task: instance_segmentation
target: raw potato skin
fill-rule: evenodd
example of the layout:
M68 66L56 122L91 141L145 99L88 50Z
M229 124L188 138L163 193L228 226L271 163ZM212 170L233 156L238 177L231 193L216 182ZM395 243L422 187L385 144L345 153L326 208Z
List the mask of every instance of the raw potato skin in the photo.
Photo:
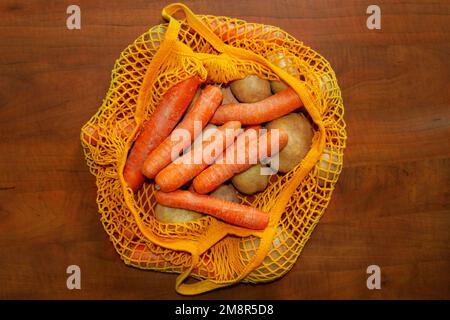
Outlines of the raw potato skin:
M157 50L159 47L161 42L164 40L166 31L167 31L167 27L161 27L161 26L152 30L150 38L153 39L152 45L153 43L154 50Z
M268 256L265 257L261 265L256 270L262 273L272 273L278 270L278 265L283 263L291 258L297 250L296 246L292 237L292 231L288 229L284 231L281 226L278 226L276 235L271 244ZM245 265L252 259L260 245L260 238L256 237L252 241L247 238L242 238L239 245L241 252L242 261Z
M291 113L287 115L274 120L267 124L267 129L283 129L288 135L288 143L279 154L279 171L283 173L289 172L291 170L305 157L309 150L310 150L313 136L313 131L312 126L307 118L303 114Z
M327 180L334 180L336 174L337 176L338 166L342 165L337 154L333 149L328 146L326 146L321 157L319 161L319 167L324 170L329 171L327 172L323 171L319 171L319 176L318 183L322 188L330 182Z
M260 174L261 167L260 163L251 167L245 171L236 175L232 178L232 182L235 188L242 193L249 195L262 191L267 187L269 180L269 176Z
M270 83L271 89L274 94L284 90L288 88L287 83L286 85L283 81L277 80L271 80Z
M233 94L240 102L245 103L251 103L260 101L272 95L271 91L270 82L267 80L262 79L255 75L251 75L239 80L233 81L230 86Z
M289 57L285 57L284 53L282 51L278 52L272 53L266 58L274 64L287 72L291 75L297 78L299 77L299 73L293 62L293 60ZM271 88L273 93L277 93L289 87L282 81L278 80L274 80L270 82Z
M204 216L203 214L193 211L182 209L177 208L173 208L157 204L155 210L155 218L159 221L165 223L182 223L190 221L195 220Z
M235 188L231 185L225 184L223 184L210 194L211 196L225 200L237 203L241 203L238 197L237 196L237 192Z
M155 210L155 218L159 221L165 223L182 223L195 220L205 216L202 214L194 211L177 208L173 208L157 204ZM222 185L211 194L211 196L238 203L240 202L235 189L230 185Z

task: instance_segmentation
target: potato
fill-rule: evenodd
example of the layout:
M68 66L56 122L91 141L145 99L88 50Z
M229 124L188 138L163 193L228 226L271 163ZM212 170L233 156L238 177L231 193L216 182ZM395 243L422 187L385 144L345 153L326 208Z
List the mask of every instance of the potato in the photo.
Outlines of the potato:
M222 87L221 89L223 96L222 105L233 103L239 103L239 102L233 94L230 87L229 86L227 87Z
M332 83L328 76L325 73L323 76L319 78L319 81L322 92L325 92L332 89Z
M284 90L288 88L288 86L285 82L278 80L272 80L271 82L270 80L271 89L274 94Z
M250 75L240 80L233 81L230 86L231 90L233 94L240 102L247 103L251 103L259 101L265 99L271 95L271 90L269 81L262 79L255 75Z
M303 114L291 113L289 114L274 120L267 124L267 129L282 129L288 134L288 142L278 155L279 157L279 166L278 170L283 173L289 172L291 170L306 156L311 146L313 135L313 131L312 126L307 118Z
M261 265L257 267L258 273L268 274L278 271L281 273L284 270L278 267L282 265L294 255L299 246L295 244L295 241L292 237L292 231L289 229L284 229L280 226L278 226L276 235L271 244L268 255L263 260ZM249 237L245 238L242 238L239 244L239 247L241 251L241 256L243 264L247 264L252 259L260 245L260 238L256 237Z
M210 194L211 196L225 200L237 203L241 202L237 196L237 192L235 188L231 185L227 184L223 184Z
M318 184L323 187L331 181L334 180L337 175L342 164L336 151L330 147L326 146L319 161L319 168L324 170L319 170L319 175Z
M155 218L159 221L165 223L182 223L195 220L205 216L202 214L194 211L177 208L173 208L157 204L155 210ZM224 184L222 185L209 195L214 197L237 203L241 202L237 196L237 193L233 186Z
M269 180L269 176L260 174L261 167L260 163L251 167L245 171L234 176L231 181L236 189L241 192L245 194L250 195L262 191L267 187Z
M157 204L155 210L155 218L159 221L165 223L182 223L198 219L204 216L203 214L193 211L182 209L177 208L173 208Z
M160 45L164 39L167 28L166 26L160 26L162 25L154 27L153 28L148 31L150 31L149 36L149 40L153 40L148 42L149 49L155 49L155 50L159 49Z
M296 78L299 78L299 73L293 62L292 58L285 57L284 53L280 51L281 52L275 52L268 55L267 59L277 66ZM273 80L269 82L273 93L277 93L289 87L283 81L277 80Z

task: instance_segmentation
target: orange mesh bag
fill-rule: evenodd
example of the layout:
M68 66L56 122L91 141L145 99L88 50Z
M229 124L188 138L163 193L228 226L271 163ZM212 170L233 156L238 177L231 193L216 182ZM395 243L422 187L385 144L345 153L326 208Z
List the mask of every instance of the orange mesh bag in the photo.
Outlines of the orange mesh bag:
M279 278L291 269L327 206L341 170L346 139L343 104L335 75L329 63L317 53L279 28L226 17L195 15L183 4L172 4L163 9L162 15L170 23L152 27L122 52L113 69L111 85L100 109L82 128L81 138L88 167L95 177L98 190L97 199L102 224L124 263L135 267L166 272L180 273L176 280L176 291L182 294L193 295L240 282L261 283ZM151 114L164 93L172 86L194 75L209 83L225 83L242 78L251 73L268 80L282 80L297 92L314 124L314 135L311 149L301 163L288 173L275 175L266 190L252 197L241 197L242 202L269 213L270 221L267 229L256 231L230 225L209 216L188 222L175 224L158 222L154 216L154 183L147 181L135 195L124 181L123 171L128 152L142 124ZM186 16L181 20L174 19L173 15L180 11ZM199 281L187 284L185 280L190 276Z

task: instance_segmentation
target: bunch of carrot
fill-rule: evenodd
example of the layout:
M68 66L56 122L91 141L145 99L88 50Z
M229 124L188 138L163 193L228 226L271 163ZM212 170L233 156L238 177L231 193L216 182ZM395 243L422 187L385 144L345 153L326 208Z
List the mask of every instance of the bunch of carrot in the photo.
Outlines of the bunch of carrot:
M283 148L287 142L287 134L281 131L277 135L279 150L271 150L271 131L260 135L259 124L277 118L294 110L302 105L298 95L290 88L256 103L240 103L221 105L223 95L219 87L207 84L196 99L193 99L202 83L199 77L195 76L176 84L164 94L155 110L143 125L128 155L123 174L127 184L135 193L140 189L146 178L155 180L157 190L156 201L165 206L187 209L210 215L229 223L251 229L263 229L268 225L269 217L267 213L255 208L206 195L236 174L248 169L251 165L248 160L263 153L270 156ZM198 145L191 144L199 133L196 127L200 122L202 130L208 123L222 125L213 134L214 139L205 139ZM242 151L246 163L222 161L231 155L235 160ZM178 140L177 129L181 129L190 135L189 139ZM200 145L200 161L192 161ZM257 125L243 131L240 125ZM188 190L181 190L188 182L193 182ZM244 146L244 150L238 150L238 146ZM181 154L190 146L190 150ZM187 109L192 102L192 107Z

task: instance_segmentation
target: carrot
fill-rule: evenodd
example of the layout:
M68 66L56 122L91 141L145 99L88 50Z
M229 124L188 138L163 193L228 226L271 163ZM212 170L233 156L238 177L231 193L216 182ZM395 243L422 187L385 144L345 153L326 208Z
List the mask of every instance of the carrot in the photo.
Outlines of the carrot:
M234 139L237 135L241 126L239 121L231 121L226 123L215 132L214 132L212 136L203 141L202 144L197 147L193 147L190 151L171 163L157 174L155 180L161 191L166 192L174 191L192 179L202 171L209 165L213 163L215 159L221 155L224 149L225 149L234 142Z
M124 178L128 186L135 192L141 187L144 181L144 177L141 170L145 160L149 153L157 147L170 133L182 116L196 92L200 84L200 77L194 76L175 85L166 92L150 117L145 123L141 132L130 151L124 170Z
M156 148L149 154L142 168L142 173L149 178L153 178L164 168L171 163L172 155L178 154L184 149L191 144L198 134L200 134L199 130L195 130L197 125L200 124L202 129L204 128L213 115L222 100L222 94L220 89L214 86L207 86L202 92L196 101L192 109L186 114L184 118L176 128L172 134L168 137ZM189 134L190 139L184 139L180 142L177 136L180 132Z
M199 148L200 145L202 145L203 140L209 139L217 132L218 128L218 127L212 124L209 124L203 128L201 135L197 136L192 143L192 144L183 150L183 154L187 153L193 148Z
M264 229L268 225L269 219L269 215L259 209L206 195L202 195L182 190L177 190L177 191L166 193L159 191L155 195L157 202L163 205L176 208L180 208L199 212L210 215L231 224L251 229L260 230Z
M223 94L223 98L222 105L233 103L239 103L239 102L233 94L231 90L230 86L226 87L222 87L221 89Z
M259 125L254 125L252 126L247 126L245 129L245 133L246 131L248 135L249 134L253 135L254 134L250 132L253 130L254 130L256 134L255 135L255 136L259 136L261 132L262 127Z
M275 132L271 130L258 137L248 139L245 132L237 138L236 142L226 150L224 154L212 165L199 174L193 181L193 186L195 191L200 194L205 194L214 190L227 180L231 178L236 174L244 171L252 166L260 157L268 157L279 152L287 143L288 137L284 130L279 130L278 141L280 147L276 150L272 150L271 145L272 136ZM238 149L244 147L243 151ZM240 152L245 152L239 156Z
M255 124L259 124L273 120L291 112L300 107L304 105L303 104L296 92L292 88L288 88L256 103L246 103L230 104L219 107L211 120L211 123L216 124L222 124L231 120L239 121L244 125Z

